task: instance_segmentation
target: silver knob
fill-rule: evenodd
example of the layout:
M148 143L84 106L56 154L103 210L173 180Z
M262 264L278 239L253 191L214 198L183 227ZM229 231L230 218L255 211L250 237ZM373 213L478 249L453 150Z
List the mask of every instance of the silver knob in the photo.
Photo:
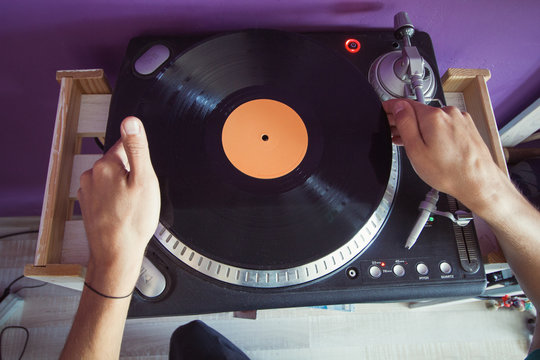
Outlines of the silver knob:
M398 13L394 16L394 29L395 33L394 34L397 39L400 40L405 37L412 37L414 33L414 26L411 21L407 13L402 11Z

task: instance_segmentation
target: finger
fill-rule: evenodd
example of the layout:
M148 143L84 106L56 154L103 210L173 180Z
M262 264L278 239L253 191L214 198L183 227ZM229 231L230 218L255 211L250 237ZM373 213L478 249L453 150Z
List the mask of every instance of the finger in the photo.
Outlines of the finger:
M392 137L392 143L398 146L403 146L403 142L400 136L398 135Z
M394 125L392 109L392 105L393 101L391 100L390 100L382 103L384 111L385 111L389 121L390 125Z
M441 108L444 112L452 116L452 117L456 117L463 114L464 113L457 108L458 107L452 106L446 106L442 108Z
M384 101L382 104L384 111L388 114L386 115L392 114L392 106L393 100L387 100L389 101Z
M129 116L122 121L121 128L122 143L130 166L130 180L135 181L146 173L152 169L147 139L142 122L137 117Z
M129 171L130 170L129 161L125 150L123 144L122 139L119 139L107 152L104 156L104 159L109 162L115 162L119 164L124 168Z
M79 188L77 192L77 200L82 201L83 197L83 193L82 188Z
M390 100L383 104L388 111L392 113L395 122L395 126L403 143L406 148L419 146L417 144L425 144L421 134L415 110L409 102L401 100Z
M80 200L83 193L83 189L88 189L90 186L92 179L93 170L89 169L82 173L79 179L79 184L80 186L77 193L78 197L79 201Z
M391 132L391 139L394 144L400 146L404 145L403 144L401 137L398 130L395 126L391 126L390 128Z
M394 117L392 113L388 114L387 113L388 122L390 126L395 126L395 121Z
M402 99L413 108L416 118L417 128L425 146L432 146L434 141L438 141L438 136L435 136L440 132L441 126L445 127L445 116L440 116L444 112L449 114L457 110L455 107L435 108L410 99Z

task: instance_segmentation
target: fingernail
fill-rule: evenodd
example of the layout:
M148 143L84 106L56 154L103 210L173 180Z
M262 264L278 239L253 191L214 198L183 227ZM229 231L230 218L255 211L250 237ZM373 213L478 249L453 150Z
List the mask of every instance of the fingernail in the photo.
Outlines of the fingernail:
M392 111L394 115L398 115L397 114L405 109L405 105L403 101L399 101L401 102L396 102L393 108L393 111Z
M139 133L140 129L139 122L134 119L128 119L124 124L124 130L127 135L135 135Z

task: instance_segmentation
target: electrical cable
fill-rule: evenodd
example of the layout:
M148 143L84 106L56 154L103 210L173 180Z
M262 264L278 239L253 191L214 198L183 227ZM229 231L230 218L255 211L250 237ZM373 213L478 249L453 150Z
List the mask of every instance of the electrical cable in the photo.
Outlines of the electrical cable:
M0 236L0 240L3 239L14 236L19 235L33 233L37 233L40 231L38 230L30 230L26 231L19 232L13 233L11 233L3 235Z
M24 275L22 275L20 276L14 280L5 288L3 293L0 297L0 302L2 302L11 292L11 286L24 277Z
M0 297L0 302L2 302L11 292L11 288L15 283L25 277L23 276L25 275L21 275L10 283L4 290L3 294ZM47 282L42 283L44 284L36 285L24 286L16 290L14 293L16 293L23 289L28 288L35 288L44 286L48 284Z
M1 330L0 335L0 360L2 360L2 341L4 334L5 331L9 329L21 329L25 331L26 335L25 341L20 355L18 359L21 360L25 352L28 343L29 337L29 332L27 328L22 326L6 326Z
M27 328L22 326L7 326L2 329L0 333L0 360L2 360L2 342L5 331L11 329L21 329L25 331L26 335L25 341L20 355L18 359L21 360L26 350L29 338L29 332ZM5 288L3 293L0 297L0 303L11 293L11 288L15 283L24 278L24 275L21 275L9 283L9 285ZM24 234L35 233L39 232L39 230L28 230L30 231L25 231L7 234L0 236L0 239L4 239L10 237ZM34 288L41 287L47 285L46 281L45 283L38 285L28 286L24 286L16 290L14 293L16 293L23 289L28 288Z
M14 280L7 286L5 290L10 290L11 286L21 279L24 278L24 275L22 275L18 277Z
M24 289L27 289L36 288L42 287L49 284L46 282L43 283L39 285L29 286L24 286L20 288L13 292L15 294Z
M21 359L25 352L29 338L29 334L28 329L22 326L8 326L3 328L0 334L0 360L2 360L2 350L1 345L4 333L6 330L11 329L17 328L22 329L26 332L26 337L24 345L21 353L19 357L19 360ZM12 281L5 289L0 299L1 303L11 292L11 288L15 283L24 278L23 274ZM49 284L45 282L39 285L25 286L22 287L13 292L14 294L18 292L23 289L31 288L35 288L42 287Z

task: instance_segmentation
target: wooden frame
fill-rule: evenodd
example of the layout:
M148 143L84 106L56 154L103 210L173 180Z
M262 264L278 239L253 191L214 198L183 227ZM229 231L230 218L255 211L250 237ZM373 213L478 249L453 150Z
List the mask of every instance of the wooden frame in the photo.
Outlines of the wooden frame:
M74 167L74 161L86 156L79 155L83 137L104 136L105 130L102 126L98 131L91 131L96 123L93 114L103 115L103 112L88 112L84 102L85 95L95 96L99 94L104 94L110 98L111 88L101 68L91 70L57 71L56 78L60 85L60 91L48 172L38 239L34 264L25 266L25 276L62 285L73 288L82 288L81 279L84 279L85 271L83 264L71 264L62 262L62 256L66 223L72 219L73 207L76 196L70 189L78 188L78 184L72 184L72 179L78 179L77 175L72 173L74 169L80 174L82 169L78 162ZM108 109L108 105L105 109L105 116L101 124L106 124ZM86 167L90 161L86 161Z
M443 89L448 98L454 93L458 93L462 96L466 110L469 112L482 138L488 147L494 161L505 174L509 176L504 154L486 83L491 77L490 71L485 69L463 69L449 68L442 78L441 78ZM474 222L484 263L487 269L496 268L506 261L495 236L488 225L480 218L474 215Z
M487 145L496 164L508 175L508 171L492 107L486 82L490 79L491 75L489 70L483 69L463 69L449 68L441 79L444 93L458 92L462 93L467 110L470 114L480 134Z
M34 263L25 267L25 276L76 289L82 289L88 257L88 246L82 220L72 219L73 206L79 186L79 176L86 170L101 156L80 154L81 142L84 137L104 137L107 121L111 95L111 90L102 70L78 70L76 71L59 71L56 76L61 86L48 174L35 259ZM486 84L490 76L489 70L456 69L449 69L442 79L444 92L461 92L467 109L471 114L484 140L490 149L494 159L501 168L507 171Z

